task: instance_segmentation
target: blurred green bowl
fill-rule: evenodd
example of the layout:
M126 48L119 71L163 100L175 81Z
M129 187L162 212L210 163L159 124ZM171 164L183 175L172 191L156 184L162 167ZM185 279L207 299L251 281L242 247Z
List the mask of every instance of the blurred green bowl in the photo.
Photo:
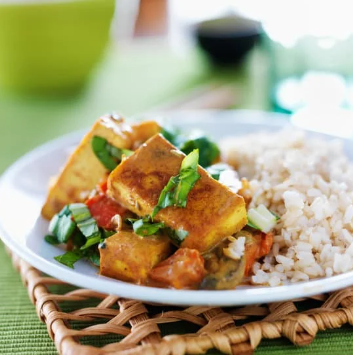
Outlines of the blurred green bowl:
M18 91L37 92L61 92L70 91L80 88L87 79L91 70L102 56L109 38L111 20L114 14L115 0L32 0L0 1L0 86L4 88Z

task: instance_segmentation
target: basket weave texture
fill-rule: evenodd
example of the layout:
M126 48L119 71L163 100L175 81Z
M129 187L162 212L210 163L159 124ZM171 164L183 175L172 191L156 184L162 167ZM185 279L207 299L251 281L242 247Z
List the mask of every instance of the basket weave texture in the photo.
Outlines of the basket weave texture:
M12 255L13 264L20 274L28 290L29 296L36 309L39 319L47 325L49 335L54 342L60 354L67 355L133 355L137 354L164 355L201 354L211 349L216 349L226 354L252 354L263 338L271 339L286 337L295 345L302 346L310 344L318 332L327 329L338 328L347 323L353 326L353 286L330 294L316 296L311 298L275 303L232 308L207 307L195 306L186 308L149 304L108 295L85 289L76 288L54 278L47 277L15 255ZM181 334L163 335L168 323L180 323L182 329ZM102 337L102 348L89 346L89 337Z

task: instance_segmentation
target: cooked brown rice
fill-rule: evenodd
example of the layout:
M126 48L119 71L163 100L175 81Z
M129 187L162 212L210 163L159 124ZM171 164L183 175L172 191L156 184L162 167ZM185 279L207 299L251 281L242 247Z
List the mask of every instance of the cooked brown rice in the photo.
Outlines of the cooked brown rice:
M281 217L275 229L274 245L270 254L266 256L262 262L255 262L252 279L253 284L267 284L274 286L289 282L305 281L314 278L342 273L353 269L353 165L344 154L341 142L337 140L328 141L310 137L301 131L285 130L277 133L261 133L239 138L228 139L221 143L226 161L236 166L240 176L249 178L253 198L249 208L263 204Z

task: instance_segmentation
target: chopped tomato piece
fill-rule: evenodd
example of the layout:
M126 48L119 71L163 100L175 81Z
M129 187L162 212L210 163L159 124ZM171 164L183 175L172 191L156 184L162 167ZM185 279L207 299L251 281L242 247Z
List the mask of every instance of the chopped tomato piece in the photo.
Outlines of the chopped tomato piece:
M107 184L108 176L109 178L109 173L106 173L100 180L96 186L96 189L98 193L101 193L106 194L108 188Z
M113 229L114 227L111 222L112 218L117 214L121 216L125 214L127 210L118 203L113 200L102 193L101 195L97 195L93 197L86 201L86 205L87 205L93 218L97 221L98 226L107 229Z
M244 275L247 276L249 275L252 269L252 267L255 262L257 258L259 247L259 243L261 240L261 235L255 235L251 238L249 242L247 238L247 241L245 245L245 251L246 263L245 268Z
M157 281L177 289L188 288L196 288L202 281L206 273L204 266L204 260L197 249L180 248L171 256L157 265L149 274L150 278L155 281Z
M273 243L273 233L268 233L266 234L262 234L261 245L260 244L259 256L258 256L259 258L264 256L268 254L270 251L272 247Z
M249 237L250 241L247 240L245 247L246 262L245 271L245 276L249 275L255 262L255 261L268 254L272 248L273 240L273 234L269 233L265 234L265 233L260 232Z
M107 186L107 180L106 180L101 183L99 185L100 190L104 193L106 193L108 187Z

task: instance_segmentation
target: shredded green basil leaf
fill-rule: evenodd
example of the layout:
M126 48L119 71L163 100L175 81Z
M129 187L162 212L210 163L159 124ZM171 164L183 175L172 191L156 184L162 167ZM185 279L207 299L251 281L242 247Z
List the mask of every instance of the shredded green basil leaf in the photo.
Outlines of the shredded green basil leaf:
M105 239L117 233L115 230L106 230L102 228L101 230L101 234L103 238L104 239Z
M62 264L67 266L71 268L75 268L72 266L79 260L83 257L83 253L79 250L75 250L73 251L69 251L61 255L54 257L55 261L56 260Z
M68 205L68 207L76 223L79 223L91 218L91 215L89 210L87 206L83 203L75 203Z
M91 142L91 146L94 153L106 169L110 171L114 170L119 163L121 162L123 155L130 156L134 152L127 149L121 149L114 146L108 142L105 138L98 136L94 136Z
M72 236L71 239L74 246L79 248L85 244L86 242L86 238L77 228L76 230Z
M70 210L69 212L66 205L58 214L54 215L49 224L49 233L55 237L56 237L59 243L66 243L73 233L74 233L76 226L74 222L71 219Z
M57 234L56 236L60 243L66 243L73 233L76 227L75 223L71 220L71 216L67 216L65 215L59 218Z
M223 171L232 170L232 169L228 164L222 163L217 163L206 168L207 172L216 180L219 180L220 176L220 175Z
M59 216L63 216L64 215L68 216L71 215L71 212L69 208L69 205L66 205L66 207L65 205L59 213Z
M172 228L167 228L167 233L172 242L178 246L183 242L188 235L189 234L188 231L182 230L183 229L176 230L170 229Z
M97 223L93 217L92 217L88 208L84 203L76 203L68 205L73 217L73 218L82 234L88 239L93 237L100 236L100 232Z
M50 221L48 229L49 233L55 234L57 233L59 218L59 214L55 214Z
M151 222L151 218L150 216L146 216L146 217L139 219L128 218L127 221L131 223L134 231L137 235L142 236L148 236L156 234L159 230L165 227L164 223L153 223Z
M156 234L158 230L159 230L164 227L164 224L162 223L147 223L142 220L137 220L139 221L134 222L133 226L134 232L138 235L143 236L147 236Z
M67 242L68 238L67 239L63 237L69 235L72 239L72 243L76 249L69 251L62 255L55 257L57 261L73 269L73 264L82 258L90 259L94 264L99 266L99 253L97 250L97 245L116 232L114 231L109 231L99 227L91 215L87 206L82 203L75 203L66 206L62 211L53 218L50 228L51 232L55 232L57 234L45 236L45 240L51 244L57 244ZM68 228L65 226L73 224L73 230L67 233L64 231Z
M93 252L89 257L89 259L94 265L99 267L100 265L100 253L97 251Z
M182 162L179 174L170 178L169 182L167 184L163 189L159 197L157 204L154 208L151 216L152 220L160 210L165 208L169 206L173 206L185 208L187 203L187 197L189 193L201 176L197 173L199 153L197 149L195 149L184 158Z
M151 216L147 216L140 219L128 218L124 221L131 223L133 227L135 233L141 236L146 236L156 234L160 230L167 233L168 237L172 240L175 245L179 246L188 235L188 231L182 230L183 229L176 230L166 227L164 223L151 223Z
M97 235L87 239L86 243L81 247L81 251L82 250L86 249L94 245L104 242L104 238L105 239L117 233L115 232L117 231L106 230L102 228L100 228L100 234Z
M99 244L101 241L102 240L100 235L98 235L87 239L86 243L82 246L80 247L82 248L79 249L84 250L96 244Z
M56 237L52 235L46 235L45 238L44 238L47 243L52 245L56 245L60 244L60 243L57 238L58 237Z

